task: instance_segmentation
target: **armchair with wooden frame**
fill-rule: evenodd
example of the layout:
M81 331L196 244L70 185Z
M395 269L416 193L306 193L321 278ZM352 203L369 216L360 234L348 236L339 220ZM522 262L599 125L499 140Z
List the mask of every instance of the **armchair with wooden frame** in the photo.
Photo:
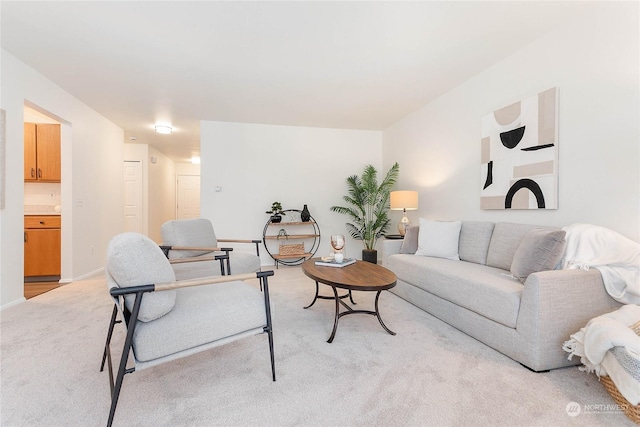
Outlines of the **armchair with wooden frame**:
M112 425L124 375L161 364L253 335L266 333L268 337L272 380L275 381L275 369L272 326L268 282L268 277L274 275L273 271L266 271L233 275L225 275L224 259L228 256L220 255L221 276L176 281L174 271L166 257L156 243L141 234L128 232L115 236L109 243L105 270L110 294L115 302L109 325L100 371L104 370L105 361L108 365L111 390L111 404L107 425ZM123 322L126 330L123 349L114 379L111 346L115 325ZM263 293L245 281L258 278ZM133 357L134 367L126 367L130 353Z
M161 247L165 254L172 262L177 280L219 275L220 271L214 261L216 255L227 254L227 274L234 274L254 272L261 270L259 245L263 240L229 239L219 239L216 235L210 220L203 218L192 219L174 220L166 222L161 226L162 243ZM234 249L225 245L241 246L246 245L255 245L255 254ZM176 260L188 261L188 265Z

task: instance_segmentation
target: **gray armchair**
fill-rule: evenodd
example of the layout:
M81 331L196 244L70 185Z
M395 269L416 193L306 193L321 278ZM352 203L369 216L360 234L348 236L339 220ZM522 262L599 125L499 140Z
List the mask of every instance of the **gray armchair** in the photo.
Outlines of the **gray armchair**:
M260 240L224 239L218 239L214 231L211 221L203 218L196 219L174 220L164 223L161 227L161 234L163 242L161 246L166 255L173 263L173 267L178 280L220 275L220 270L213 258L217 255L228 254L227 267L227 274L233 274L246 273L259 271L261 267L259 248ZM251 247L251 253L237 250L221 245L255 245L255 256ZM196 263L192 262L184 263L179 261L201 261Z
M275 382L275 369L268 283L268 276L273 276L273 271L222 276L176 281L174 270L158 245L145 236L137 233L124 233L114 237L109 244L105 271L110 294L115 301L109 326L100 371L108 363L111 392L111 406L107 425L112 424L124 375L215 347L252 335L264 333L268 335L272 378ZM123 321L126 329L126 336L115 379L113 370L110 344L115 325ZM263 292L243 281L259 278ZM134 367L126 368L130 352L133 357Z

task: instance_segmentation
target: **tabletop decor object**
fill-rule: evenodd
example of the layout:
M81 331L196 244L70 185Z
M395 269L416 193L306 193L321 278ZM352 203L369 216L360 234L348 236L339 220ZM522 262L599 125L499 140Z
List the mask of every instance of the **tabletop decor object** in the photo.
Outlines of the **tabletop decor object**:
M271 215L270 220L274 223L280 223L282 219L282 215L286 215L282 208L282 206L280 202L276 201L272 203L271 210L264 212Z
M403 216L398 224L398 229L400 236L404 236L407 228L411 226L411 223L407 216L406 211L409 210L418 210L418 191L392 191L390 194L390 210L403 210Z

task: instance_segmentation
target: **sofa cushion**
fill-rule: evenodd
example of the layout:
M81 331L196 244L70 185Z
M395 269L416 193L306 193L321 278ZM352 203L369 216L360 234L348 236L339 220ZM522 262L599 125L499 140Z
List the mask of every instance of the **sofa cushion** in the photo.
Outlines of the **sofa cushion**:
M524 282L531 273L548 270L553 270L560 261L563 255L566 244L565 236L566 232L562 230L552 230L535 228L526 234L514 255L511 267L511 273L520 280Z
M486 265L489 247L495 224L492 222L468 221L463 221L461 228L459 242L459 255L461 260Z
M171 282L175 281L175 274L169 262L157 244L142 234L127 232L118 235L112 238L108 246L106 271L108 284L120 287L126 287ZM164 316L173 309L176 298L176 290L169 290L160 292L151 292L144 294L141 304L138 319L143 322L149 322ZM125 303L128 309L132 311L135 295L125 295Z
M412 255L397 254L388 257L388 268L394 272L399 280L405 282L508 327L515 328L518 316L521 296L524 285L516 279L510 277L508 271L463 261L457 261L431 257L423 257Z
M455 260L459 260L458 250L461 221L452 221L448 222L442 221L431 221L420 217L420 228L418 238L418 249L415 254L421 256L428 256Z
M161 225L161 236L164 245L173 246L208 247L218 247L217 238L211 223L208 219L200 218L195 219L179 220L169 221ZM169 251L169 259L193 257L209 253L206 251Z
M509 271L516 251L525 235L531 230L535 228L541 228L552 229L548 227L542 227L534 225L503 222L495 223L494 230L490 242L486 265Z
M418 239L420 226L413 226L408 228L407 227L400 251L401 254L415 254L418 248Z

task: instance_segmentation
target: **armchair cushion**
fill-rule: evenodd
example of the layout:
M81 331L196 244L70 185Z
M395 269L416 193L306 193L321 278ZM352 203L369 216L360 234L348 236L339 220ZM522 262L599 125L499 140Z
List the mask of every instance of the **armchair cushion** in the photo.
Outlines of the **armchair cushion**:
M170 282L176 281L174 271L167 259L158 245L146 236L136 233L123 233L116 236L110 241L107 251L107 277L109 282L113 281L118 288ZM161 291L144 294L141 304L138 319L143 322L149 322L164 316L173 309L176 299L176 290ZM132 294L125 297L125 305L131 312L136 295Z
M138 324L134 332L134 344L136 359L140 362L148 362L155 359L213 342L266 326L265 302L263 294L249 284L238 281L178 289L175 307L170 313L153 322Z
M198 218L199 219L176 220L166 222L161 227L161 235L164 244L172 246L211 247L217 247L218 243L212 224L208 219ZM209 253L205 251L188 251L169 251L169 259L193 257Z

